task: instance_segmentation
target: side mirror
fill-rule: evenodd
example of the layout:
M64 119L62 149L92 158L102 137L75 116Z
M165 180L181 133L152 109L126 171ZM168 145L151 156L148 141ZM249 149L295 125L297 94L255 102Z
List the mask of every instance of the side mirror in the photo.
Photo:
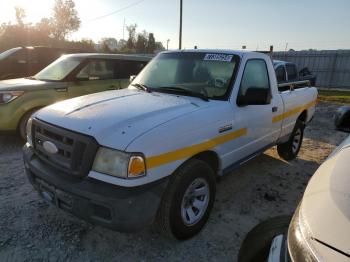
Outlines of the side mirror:
M136 77L136 75L131 75L129 79L130 84Z
M271 100L271 96L270 89L253 87L251 87L247 89L245 94L243 95L239 95L237 100L237 104L240 106L251 105L264 105L269 104Z
M350 133L350 106L341 106L337 111L334 116L334 123L337 130L342 131L349 133Z

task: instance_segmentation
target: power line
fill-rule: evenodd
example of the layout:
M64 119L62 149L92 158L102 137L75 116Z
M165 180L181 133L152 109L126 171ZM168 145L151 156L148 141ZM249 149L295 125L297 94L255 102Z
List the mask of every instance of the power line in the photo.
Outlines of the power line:
M84 22L86 23L92 22L94 21L105 18L106 17L110 16L125 10L137 5L138 5L146 0L141 0L137 2L135 2L129 5L119 9L107 14L100 16L94 18L87 21Z

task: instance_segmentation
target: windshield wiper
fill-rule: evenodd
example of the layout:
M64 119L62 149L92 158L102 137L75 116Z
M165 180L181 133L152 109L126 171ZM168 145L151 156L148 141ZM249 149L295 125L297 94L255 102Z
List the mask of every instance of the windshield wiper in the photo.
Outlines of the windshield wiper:
M142 90L150 93L152 92L149 87L143 84L137 83L133 83L135 84L130 84L140 90Z
M176 93L190 96L199 98L203 100L208 102L209 100L209 98L205 95L201 93L195 92L192 91L181 87L160 87L156 88L157 91L172 92Z

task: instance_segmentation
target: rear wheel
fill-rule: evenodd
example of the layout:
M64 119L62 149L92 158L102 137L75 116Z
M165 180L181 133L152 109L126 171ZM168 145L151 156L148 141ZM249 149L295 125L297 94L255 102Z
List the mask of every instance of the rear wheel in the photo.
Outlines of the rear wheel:
M293 131L289 140L286 142L282 144L277 145L277 149L279 156L288 161L295 159L297 156L301 147L303 138L304 130L304 124L301 120L297 120Z
M26 129L27 123L29 119L38 109L33 109L24 114L24 115L20 121L18 128L18 133L19 131L20 137L24 140L26 140Z
M165 196L163 197L161 205L157 215L156 225L159 230L167 236L174 237L178 239L187 239L197 234L204 226L207 221L215 199L216 187L215 174L212 168L206 163L197 159L192 159L177 171L173 175L167 189Z

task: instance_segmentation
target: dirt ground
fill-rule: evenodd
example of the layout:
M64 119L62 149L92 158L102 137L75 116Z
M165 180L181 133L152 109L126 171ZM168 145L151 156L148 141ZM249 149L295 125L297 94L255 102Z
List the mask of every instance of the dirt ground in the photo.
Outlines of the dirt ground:
M0 137L0 261L160 261L235 261L241 243L246 233L259 222L273 216L292 213L301 197L307 182L318 167L335 147L345 138L346 134L334 130L332 118L336 105L322 103L317 106L315 118L307 128L302 148L297 159L289 163L279 159L275 147L247 163L241 168L230 175L223 177L217 185L217 196L212 213L207 225L199 235L190 240L182 242L167 239L160 236L150 228L134 234L123 234L89 224L47 204L33 190L24 173L21 152L22 142L14 137Z

